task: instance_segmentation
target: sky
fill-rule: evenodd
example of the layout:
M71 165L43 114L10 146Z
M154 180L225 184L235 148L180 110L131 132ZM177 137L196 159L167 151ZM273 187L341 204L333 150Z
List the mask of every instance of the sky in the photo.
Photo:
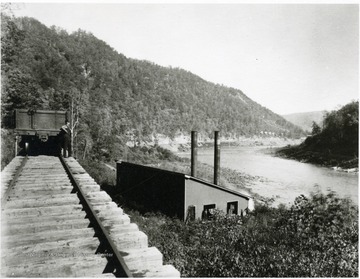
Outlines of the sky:
M225 4L210 2L192 3L188 1L181 3L100 3L95 1L87 3L53 3L49 2L33 3L16 3L13 9L13 15L34 17L47 26L55 25L64 29L70 33L80 28L91 33L127 57L150 61L163 66L179 67L195 74L208 81L239 89L251 99L279 114L337 109L353 100L358 100L359 88L359 9L357 4L312 3L270 4L248 4L235 1Z

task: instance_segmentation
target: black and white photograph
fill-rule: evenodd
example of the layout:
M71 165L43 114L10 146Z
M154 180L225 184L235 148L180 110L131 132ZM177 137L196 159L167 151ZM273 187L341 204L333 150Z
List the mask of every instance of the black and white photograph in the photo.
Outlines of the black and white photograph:
M40 278L113 277L178 278L327 277L359 277L359 179L359 1L189 1L94 1L48 1L1 1L1 277Z

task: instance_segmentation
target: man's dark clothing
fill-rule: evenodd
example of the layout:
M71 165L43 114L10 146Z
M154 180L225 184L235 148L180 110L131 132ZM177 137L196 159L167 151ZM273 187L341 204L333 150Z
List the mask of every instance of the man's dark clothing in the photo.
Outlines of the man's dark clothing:
M70 157L71 155L71 132L70 128L66 125L63 125L61 129L59 135L61 142L61 146L63 149L63 157Z

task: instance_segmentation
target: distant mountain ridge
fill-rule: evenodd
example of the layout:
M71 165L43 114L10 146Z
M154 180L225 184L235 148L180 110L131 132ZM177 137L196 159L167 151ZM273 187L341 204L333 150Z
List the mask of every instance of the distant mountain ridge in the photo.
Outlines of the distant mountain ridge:
M173 138L179 133L188 133L192 130L197 130L200 135L212 136L214 130L219 130L222 136L228 138L268 134L281 137L300 137L305 133L298 127L266 108L253 101L240 90L208 82L190 72L177 68L166 68L150 62L127 58L90 33L80 30L69 34L64 30L54 26L49 28L32 18L13 18L2 16L2 85L2 117L11 114L12 109L21 108L68 110L73 105L75 115L79 120L75 132L75 147L84 157L91 152L105 149L116 155L129 139L129 135L140 143L160 134Z
M304 130L305 131L311 132L312 128L312 124L314 120L317 124L321 126L324 117L326 112L325 110L321 111L306 112L298 113L294 113L290 114L282 115L286 120L298 126Z

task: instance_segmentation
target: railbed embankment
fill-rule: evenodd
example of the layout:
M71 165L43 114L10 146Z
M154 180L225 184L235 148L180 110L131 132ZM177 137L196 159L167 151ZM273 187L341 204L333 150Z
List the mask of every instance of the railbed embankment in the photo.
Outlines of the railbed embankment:
M130 222L130 218L112 200L73 158L62 159L52 156L35 156L23 157L18 156L1 172L2 184L1 191L6 200L1 204L2 210L1 226L2 256L2 276L9 277L110 277L125 275L120 277L180 277L180 273L172 265L163 265L163 256L156 247L148 247L147 235L140 231L136 224ZM113 247L106 241L106 235L110 236ZM121 267L115 263L120 260ZM84 203L83 196L87 197ZM70 172L64 171L70 168Z

